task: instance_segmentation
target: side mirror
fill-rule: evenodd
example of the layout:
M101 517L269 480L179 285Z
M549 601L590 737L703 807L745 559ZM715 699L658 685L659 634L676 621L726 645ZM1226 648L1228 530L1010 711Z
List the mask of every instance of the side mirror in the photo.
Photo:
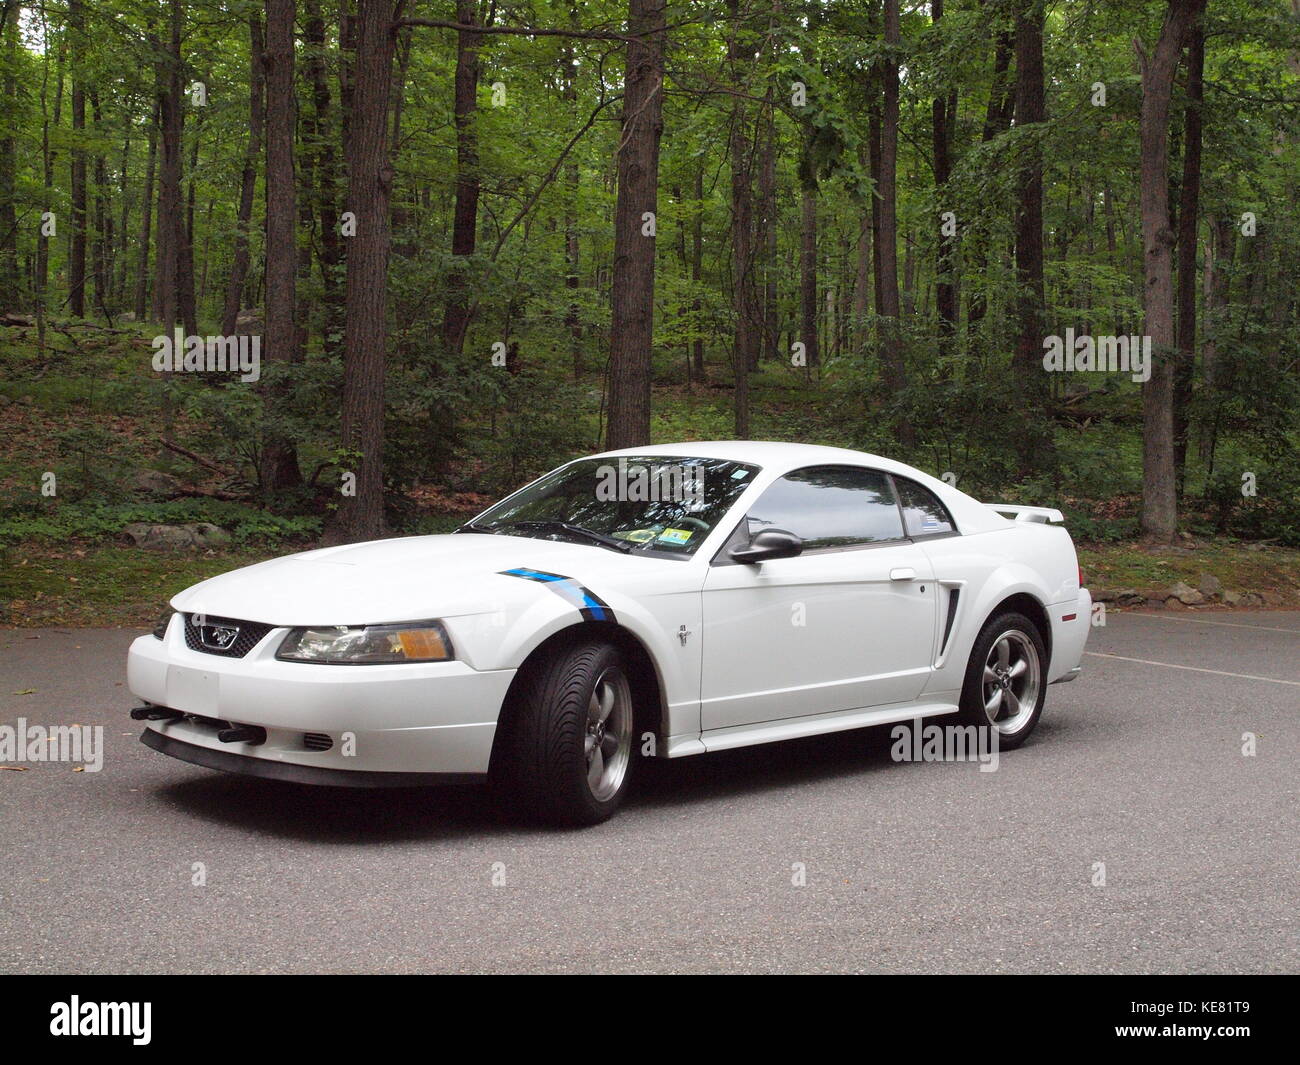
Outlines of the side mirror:
M802 553L802 541L800 537L786 530L772 528L759 531L746 546L733 549L729 554L730 559L743 564L755 564L766 560L793 557Z

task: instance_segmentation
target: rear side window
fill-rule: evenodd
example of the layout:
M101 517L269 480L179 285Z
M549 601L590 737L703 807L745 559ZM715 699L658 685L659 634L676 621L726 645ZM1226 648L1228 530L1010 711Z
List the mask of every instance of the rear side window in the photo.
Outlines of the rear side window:
M897 504L888 478L880 472L855 467L821 466L795 471L774 482L751 508L747 516L749 536L768 528L784 529L797 535L804 541L805 550L850 546L902 539L904 534Z
M894 480L906 523L908 536L915 538L949 534L956 531L950 513L941 501L930 491L914 481L895 476Z

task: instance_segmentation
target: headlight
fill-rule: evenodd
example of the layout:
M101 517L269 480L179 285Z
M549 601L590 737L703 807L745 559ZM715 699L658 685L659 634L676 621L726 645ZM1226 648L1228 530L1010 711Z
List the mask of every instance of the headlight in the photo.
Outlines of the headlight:
M156 638L160 640L164 639L168 627L173 613L174 612L168 608L161 616L155 624L152 631L152 635Z
M454 656L450 640L442 623L438 621L427 621L350 627L336 626L297 628L290 631L281 644L276 656L280 660L329 664L383 664L451 660Z

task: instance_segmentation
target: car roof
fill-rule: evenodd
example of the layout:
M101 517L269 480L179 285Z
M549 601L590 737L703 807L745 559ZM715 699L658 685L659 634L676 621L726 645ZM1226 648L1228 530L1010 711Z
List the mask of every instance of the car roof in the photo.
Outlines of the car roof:
M909 474L922 473L910 466L884 457L844 448L801 443L769 441L725 440L721 441L690 441L629 448L606 452L594 457L608 457L644 455L683 456L719 459L757 464L769 471L787 471L811 465L830 464L870 465L876 468Z
M949 484L905 463L877 455L844 448L792 442L736 440L688 441L612 450L592 457L672 456L711 458L755 464L763 468L765 481L806 466L840 464L864 466L912 478L938 495L948 507L962 532L988 531L1010 527L1011 522Z

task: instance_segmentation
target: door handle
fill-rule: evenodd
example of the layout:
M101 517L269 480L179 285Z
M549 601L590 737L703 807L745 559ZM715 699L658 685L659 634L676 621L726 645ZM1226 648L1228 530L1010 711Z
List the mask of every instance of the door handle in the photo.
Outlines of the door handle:
M891 581L910 581L915 579L916 574L914 568L910 567L896 567L890 570L889 576Z

